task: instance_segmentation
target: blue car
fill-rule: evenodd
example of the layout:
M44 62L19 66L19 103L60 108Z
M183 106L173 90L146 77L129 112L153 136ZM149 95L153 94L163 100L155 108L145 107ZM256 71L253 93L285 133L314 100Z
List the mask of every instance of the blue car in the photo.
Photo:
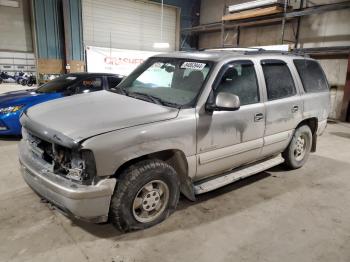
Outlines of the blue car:
M0 95L0 135L21 135L21 125L19 121L20 116L23 111L30 107L40 103L67 96L92 92L102 90L106 90L117 86L122 80L123 76L113 74L95 73L77 73L73 74L69 74L61 76L43 85L36 89L25 90L9 92Z

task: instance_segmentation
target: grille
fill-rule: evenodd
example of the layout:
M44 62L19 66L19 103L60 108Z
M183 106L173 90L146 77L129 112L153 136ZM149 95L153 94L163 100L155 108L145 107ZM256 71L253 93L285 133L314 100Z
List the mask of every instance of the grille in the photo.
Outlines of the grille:
M23 129L22 131L23 137L27 142L30 149L35 156L41 159L50 164L53 164L53 145L50 143L37 137L32 134L27 130Z

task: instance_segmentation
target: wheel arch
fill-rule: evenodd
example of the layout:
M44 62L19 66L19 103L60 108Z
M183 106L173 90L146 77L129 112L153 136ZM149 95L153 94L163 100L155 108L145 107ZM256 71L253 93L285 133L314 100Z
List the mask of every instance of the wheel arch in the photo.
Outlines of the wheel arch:
M134 164L143 160L150 159L157 159L165 162L174 168L177 174L180 181L180 189L181 193L185 195L189 200L195 201L195 197L193 185L192 180L189 176L189 168L187 159L185 155L181 150L177 149L169 149L155 152L146 154L130 159L125 162L120 166L118 168L114 174L114 177L118 178L119 174L124 170Z
M317 134L318 122L318 118L316 117L311 117L313 118L309 118L305 119L299 123L296 129L301 126L306 125L309 127L312 133L312 141L311 152L315 152L316 151L317 141Z

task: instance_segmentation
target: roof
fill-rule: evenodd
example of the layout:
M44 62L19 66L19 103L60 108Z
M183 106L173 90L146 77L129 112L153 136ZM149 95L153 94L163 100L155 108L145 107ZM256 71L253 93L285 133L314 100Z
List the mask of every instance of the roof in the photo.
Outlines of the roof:
M270 51L258 49L245 50L239 49L241 50L224 50L215 50L193 51L184 51L167 53L155 55L154 57L168 57L188 59L212 61L219 61L223 60L227 58L232 58L246 56L248 57L265 56L279 55L284 56L288 55L289 56L300 57L305 55L296 53L291 52L275 51Z
M155 57L166 57L181 58L185 59L204 60L217 61L221 60L226 57L239 55L240 54L235 52L221 51L178 51L180 52L175 52L159 54L154 56Z
M65 75L70 75L82 77L93 76L109 76L124 77L124 76L118 74L108 73L98 73L82 72L78 72L74 73L70 73Z

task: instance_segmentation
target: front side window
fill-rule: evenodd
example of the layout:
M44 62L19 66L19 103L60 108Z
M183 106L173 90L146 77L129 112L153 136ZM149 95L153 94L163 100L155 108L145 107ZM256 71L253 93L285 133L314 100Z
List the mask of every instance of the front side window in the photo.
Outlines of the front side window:
M259 90L257 80L253 62L247 61L245 62L236 62L230 65L225 71L214 93L223 92L227 92L239 96L241 105L245 105L257 103L259 102Z
M36 89L36 92L41 93L51 93L62 92L66 91L69 87L78 81L78 77L74 75L64 75L59 77L58 77L43 85Z
M117 86L122 80L122 77L120 77L108 76L108 84L109 88L113 88Z
M190 104L198 95L209 73L209 71L212 65L212 62L190 60L175 58L151 58L143 64L125 79L116 89L122 90L126 91L128 95L132 96L137 94L137 96L150 97L156 99L162 103L182 106Z
M301 79L305 92L318 92L327 91L328 89L328 84L324 74L319 64L315 61L303 59L297 59L293 61L297 69L299 75Z
M287 65L284 61L278 60L262 60L261 62L265 79L267 91L268 100L273 100L285 98L296 95L296 91L293 79L290 71Z
M102 77L92 77L82 80L77 86L77 92L80 93L87 93L97 91L99 91L103 89L103 82Z

